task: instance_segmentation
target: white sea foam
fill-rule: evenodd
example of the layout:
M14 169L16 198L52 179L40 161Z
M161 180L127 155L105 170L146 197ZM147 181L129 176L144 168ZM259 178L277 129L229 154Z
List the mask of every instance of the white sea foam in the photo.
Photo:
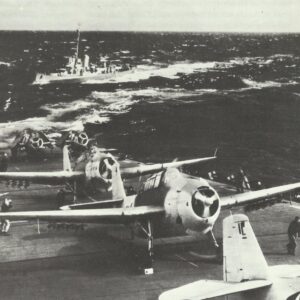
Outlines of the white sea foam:
M11 98L12 97L8 98L5 102L5 106L4 104L3 111L5 112L9 109L12 103Z
M11 63L2 61L0 61L0 65L3 65L8 67L11 66Z
M71 102L63 102L44 105L40 108L49 113L45 116L25 119L14 122L0 123L0 130L7 134L18 131L22 131L26 128L30 128L34 130L50 131L69 130L83 130L83 124L88 121L89 122L102 123L109 122L112 115L127 113L132 107L132 106L140 101L145 101L153 103L168 101L199 101L199 95L207 93L216 93L218 90L210 89L202 89L191 91L179 88L157 89L148 88L150 89L130 90L118 90L114 92L104 92L94 91L85 99L81 99ZM67 115L72 112L72 119Z
M50 104L42 106L41 108L50 112L50 115L52 119L63 116L65 114L70 112L74 112L88 108L96 106L97 104L92 102L80 100L77 100L72 102L66 103L62 103Z
M257 64L260 65L266 65L270 64L274 61L272 57L264 58L266 57L262 57L258 56L260 57L235 57L235 58L230 60L229 63L232 65L230 66L239 65Z
M295 56L292 54L275 54L269 57L274 58L285 58L283 57L288 58L292 58Z
M118 111L120 106L123 109L127 108L139 101L156 102L163 101L179 99L183 100L190 97L202 95L208 93L215 93L218 91L215 89L206 89L188 90L181 88L166 88L162 89L156 88L147 88L149 89L131 90L130 89L124 90L118 90L112 93L110 92L101 92L95 91L90 95L96 99L100 99L107 103L113 104L107 107L112 107Z
M269 81L260 82L256 81L250 79L242 78L242 81L248 86L247 88L243 88L242 90L249 89L259 89L275 87L279 87L289 85L294 85L298 83L294 81L285 82Z

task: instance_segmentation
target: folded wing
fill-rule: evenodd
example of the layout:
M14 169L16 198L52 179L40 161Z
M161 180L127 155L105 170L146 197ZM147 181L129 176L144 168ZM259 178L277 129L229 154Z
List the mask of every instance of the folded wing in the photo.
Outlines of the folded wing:
M197 281L165 292L160 295L159 300L165 300L169 299L176 300L196 299L198 300L207 299L239 293L257 289L264 287L271 286L272 282L268 278L268 267L257 241L248 219L245 215L232 215L223 220L223 255L224 281L204 280Z
M252 280L264 280L268 278L268 267L266 261L249 222L249 220L247 216L239 214L230 216L224 219L223 224L223 272L224 281L229 282L240 282Z

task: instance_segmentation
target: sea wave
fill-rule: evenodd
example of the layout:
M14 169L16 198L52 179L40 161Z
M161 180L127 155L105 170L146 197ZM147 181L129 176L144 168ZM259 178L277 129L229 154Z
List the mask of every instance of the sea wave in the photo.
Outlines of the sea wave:
M11 66L11 63L2 61L0 61L0 65L1 65L9 67Z
M199 96L208 93L216 93L218 90L210 89L202 89L191 91L179 88L172 88L164 89L154 88L156 89L148 88L150 89L130 90L118 90L114 92L107 92L93 91L89 96L84 99L80 99L70 102L61 102L53 104L47 104L40 107L43 110L47 112L46 116L25 119L14 122L0 123L0 130L7 133L21 131L27 128L35 130L49 131L66 130L83 130L83 126L85 122L105 123L110 121L111 116L127 113L135 104L141 101L145 101L149 103L155 103L169 101L199 101Z
M122 90L118 90L114 92L97 92L99 91L92 92L91 96L99 100L100 99L106 103L112 103L111 107L118 108L119 104L124 109L124 104L127 107L140 101L155 102L164 101L171 100L169 101L180 100L185 101L187 98L192 101L193 96L197 96L205 94L213 93L217 93L217 89L203 89L189 90L181 88L146 88L148 89L131 90L133 89Z
M287 82L269 81L260 82L245 78L242 78L242 81L249 87L245 88L239 90L252 89L259 89L276 87L280 87L288 85L293 85L298 84L297 82L293 81L292 80Z

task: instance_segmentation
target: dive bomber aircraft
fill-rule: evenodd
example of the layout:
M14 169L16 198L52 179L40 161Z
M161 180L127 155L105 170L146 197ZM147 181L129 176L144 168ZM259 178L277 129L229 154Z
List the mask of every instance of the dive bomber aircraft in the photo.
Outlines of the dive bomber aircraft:
M203 233L208 235L218 249L218 246L213 234L213 228L222 208L230 208L242 205L246 205L271 201L273 196L299 189L300 182L265 189L226 196L221 198L215 189L211 186L207 180L182 173L176 168L183 165L196 163L213 158L206 158L151 165L141 165L137 167L122 167L112 155L95 152L85 166L85 171L72 171L67 148L64 147L64 170L56 174L49 172L40 174L36 172L28 173L8 172L0 173L0 179L24 178L46 182L50 179L54 180L84 178L91 183L103 182L110 186L112 198L108 200L74 204L61 207L61 210L43 211L10 212L0 213L0 218L7 218L11 220L19 220L34 219L57 222L104 223L116 223L128 225L134 228L140 228L144 232L148 242L148 256L152 261L153 249L153 226L155 230L157 223L162 228L178 226L182 227L190 233ZM126 195L123 179L127 177L153 173L143 184L136 195Z

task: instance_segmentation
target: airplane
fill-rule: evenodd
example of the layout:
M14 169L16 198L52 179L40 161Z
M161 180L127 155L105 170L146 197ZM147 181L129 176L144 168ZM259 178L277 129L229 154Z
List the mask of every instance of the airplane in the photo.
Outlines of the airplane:
M219 280L201 280L167 291L163 293L159 296L159 300L180 300L195 299L199 300L206 299L221 299L236 300L241 300L245 299L250 300L300 300L300 265L282 265L268 266L254 233L250 223L248 217L242 214L228 216L223 221L223 281Z
M72 169L70 154L70 145L63 146L63 170L58 171L32 172L0 172L0 181L6 181L7 185L11 184L14 186L22 187L23 186L27 188L30 184L63 185L73 194L73 202L77 202L77 196L83 196L91 201L97 201L101 195L102 200L104 196L111 197L111 178L110 163L114 161L114 157L109 153L105 152L103 148L98 148L96 145L91 147L76 157L75 162ZM123 179L138 177L161 171L170 167L179 167L206 162L215 159L215 156L187 160L170 162L171 163L145 164L140 163L130 160L123 160L120 162ZM59 206L63 205L65 201L66 191L61 190L58 194Z
M0 150L5 151L10 151L12 156L12 157L16 157L19 152L34 153L42 150L46 148L53 149L55 142L44 133L41 131L34 131L30 129L26 129L22 132L18 132L15 136L11 136L1 137Z
M88 136L86 132L82 131L68 130L65 131L64 130L61 136L57 141L56 143L59 147L63 148L63 146L67 144L71 144L74 145L75 148L76 146L82 150L82 149L86 149L88 145L91 140Z
M264 205L268 202L274 205L274 196L300 189L300 182L254 191L220 197L218 193L207 180L182 173L178 168L183 165L204 161L200 159L153 165L143 165L131 168L122 167L112 155L106 155L103 162L96 154L95 159L88 162L86 166L86 175L88 179L109 178L111 185L112 196L109 200L74 204L62 206L61 210L43 211L10 212L0 213L0 218L7 218L13 220L27 220L34 219L53 222L106 223L115 223L127 225L132 229L133 237L135 234L134 229L138 229L145 234L148 243L146 259L152 270L153 254L153 238L158 229L180 227L186 230L188 234L206 234L218 250L219 247L213 233L213 227L220 214L221 208L229 209L243 205ZM139 174L154 173L144 181L137 194L126 195L123 178ZM73 175L75 171L71 171L70 166L65 167L60 178L69 174ZM78 177L84 174L79 172ZM203 158L207 160L212 158Z

